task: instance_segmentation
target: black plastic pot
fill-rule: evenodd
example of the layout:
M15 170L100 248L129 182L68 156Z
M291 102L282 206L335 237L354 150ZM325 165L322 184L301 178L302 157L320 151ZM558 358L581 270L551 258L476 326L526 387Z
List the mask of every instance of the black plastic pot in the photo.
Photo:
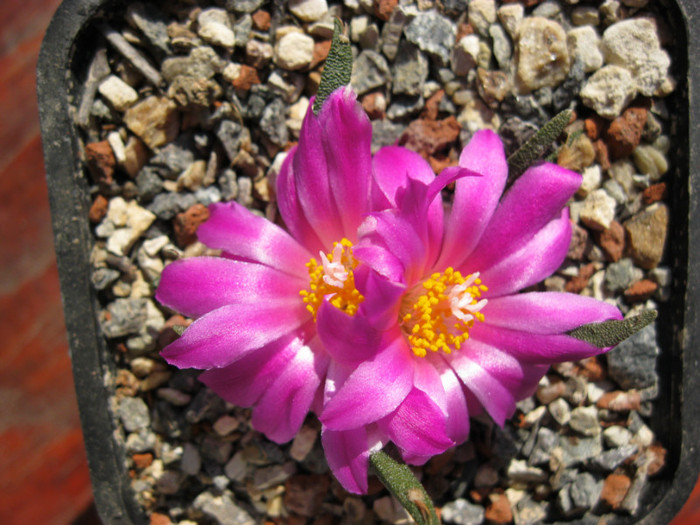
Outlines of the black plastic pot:
M113 371L106 344L98 325L99 305L90 281L91 270L89 260L92 238L87 217L90 201L73 117L97 34L95 23L124 11L126 0L65 0L54 16L43 43L38 68L38 93L44 151L60 279L75 383L96 504L103 520L109 524L145 523L145 519L130 490L124 452L115 437L114 421L109 408L110 388L104 378ZM677 117L675 138L672 147L675 171L667 176L673 192L671 236L666 259L673 265L675 280L671 303L665 306L658 324L662 349L659 369L661 376L660 393L651 423L654 431L668 451L666 474L653 480L637 518L621 519L626 523L637 522L652 525L668 523L685 502L697 479L700 462L700 278L700 124L700 33L690 30L700 24L700 4L694 0L667 1L669 17L680 53L673 58L679 75L679 84L672 105Z

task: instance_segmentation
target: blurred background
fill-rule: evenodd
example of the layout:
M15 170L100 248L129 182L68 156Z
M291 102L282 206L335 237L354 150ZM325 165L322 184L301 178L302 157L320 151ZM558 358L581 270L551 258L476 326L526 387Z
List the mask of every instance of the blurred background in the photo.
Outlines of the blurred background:
M0 513L3 525L96 525L100 523L93 505L91 489L72 380L54 253L35 92L35 68L43 34L60 0L0 0L0 246L0 408ZM672 525L695 525L700 523L700 488L699 484Z

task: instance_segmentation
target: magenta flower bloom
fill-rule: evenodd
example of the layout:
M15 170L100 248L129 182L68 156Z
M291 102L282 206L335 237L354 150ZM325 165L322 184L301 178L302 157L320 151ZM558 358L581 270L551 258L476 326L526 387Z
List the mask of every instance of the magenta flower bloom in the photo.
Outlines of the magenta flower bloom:
M224 257L200 257L171 263L164 271L156 297L164 304L196 319L180 338L163 350L163 357L176 366L207 369L199 378L230 403L253 407L252 425L277 443L292 439L310 410L320 415L323 447L334 474L349 492L366 493L369 454L394 441L406 461L419 464L468 438L470 417L484 410L500 425L515 411L515 402L531 394L551 363L584 358L605 351L565 334L583 324L622 318L617 308L590 298L561 293L517 293L551 275L564 261L572 235L566 203L581 183L580 175L547 163L528 169L501 200L508 171L502 145L494 132L478 132L462 153L459 167L446 169L438 178L419 155L399 147L386 147L370 157L371 126L350 89L341 88L329 96L317 118L309 109L303 125L298 147L291 151L277 180L278 204L287 232L234 203L212 205L210 218L197 232L203 244L222 250ZM455 181L455 193L449 212L444 211L441 189Z

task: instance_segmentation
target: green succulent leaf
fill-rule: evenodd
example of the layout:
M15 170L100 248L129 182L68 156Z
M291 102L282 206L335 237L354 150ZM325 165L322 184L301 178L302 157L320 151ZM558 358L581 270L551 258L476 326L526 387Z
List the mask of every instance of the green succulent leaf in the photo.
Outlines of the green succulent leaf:
M439 525L440 521L431 500L423 487L413 474L407 465L398 462L383 451L379 451L370 455L370 462L380 480L408 512L418 525Z
M548 122L514 153L507 160L509 168L509 178L508 183L510 184L537 160L541 158L543 154L557 138L568 124L572 115L572 110L564 110L558 114Z
M343 33L343 24L337 17L334 21L334 31L328 56L326 60L319 87L313 107L314 114L318 114L324 102L329 95L338 88L349 84L351 77L353 60L351 47L348 39Z
M647 310L638 315L627 318L623 320L613 320L596 323L587 324L568 332L568 335L591 344L599 348L603 348L616 345L644 328L655 320L657 316L657 310Z

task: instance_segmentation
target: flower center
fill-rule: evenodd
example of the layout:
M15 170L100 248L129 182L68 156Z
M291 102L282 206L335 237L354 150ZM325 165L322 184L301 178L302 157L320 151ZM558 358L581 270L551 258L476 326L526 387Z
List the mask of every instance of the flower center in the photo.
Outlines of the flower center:
M329 302L337 308L352 316L356 314L359 304L365 299L355 287L353 270L359 265L352 253L352 243L344 237L340 242L336 242L332 251L328 254L320 252L321 265L315 258L311 258L307 264L310 280L309 289L299 291L308 311L316 318L317 312L325 297L330 295Z
M483 322L484 316L481 311L487 303L486 299L479 300L482 292L488 288L481 284L478 272L464 277L450 266L444 272L433 274L404 297L400 312L400 324L414 355L424 358L428 350L433 352L442 351L449 355L453 350L459 350L461 346L469 337L469 330L477 319Z

